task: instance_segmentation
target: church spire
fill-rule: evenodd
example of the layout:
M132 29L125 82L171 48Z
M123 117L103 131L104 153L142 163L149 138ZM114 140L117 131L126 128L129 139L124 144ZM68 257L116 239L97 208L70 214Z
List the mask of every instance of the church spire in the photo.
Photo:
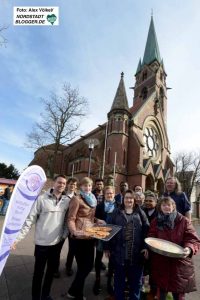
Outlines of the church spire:
M137 68L136 73L135 75L141 71L142 67L141 57L140 60L139 60Z
M142 65L147 64L149 64L155 60L157 60L160 64L161 62L161 60L159 48L156 35L153 18L153 16L151 16L151 20L148 35L145 50Z
M124 110L129 111L129 109L127 97L125 88L124 81L123 76L124 78L124 74L122 71L121 76L121 77L116 94L112 104L111 110L109 111L118 110Z

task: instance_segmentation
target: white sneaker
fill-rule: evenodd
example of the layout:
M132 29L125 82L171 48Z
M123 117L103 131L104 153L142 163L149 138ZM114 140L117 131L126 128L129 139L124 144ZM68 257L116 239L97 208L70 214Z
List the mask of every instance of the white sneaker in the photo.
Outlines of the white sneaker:
M70 299L76 299L76 296L70 295L72 294L67 293L67 298ZM86 300L86 297L84 296L83 295L82 300Z
M67 294L67 298L70 299L75 299L76 297L68 293Z

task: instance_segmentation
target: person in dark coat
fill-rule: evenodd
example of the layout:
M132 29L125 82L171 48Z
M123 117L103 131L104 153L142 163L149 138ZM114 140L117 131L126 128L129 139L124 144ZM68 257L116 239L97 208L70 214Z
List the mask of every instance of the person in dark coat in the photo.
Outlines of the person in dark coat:
M95 187L92 192L95 196L97 200L97 204L101 203L104 199L104 183L103 179L99 178L98 177L95 181Z
M123 202L124 197L125 193L128 189L129 187L128 188L128 183L123 181L121 182L120 183L120 193L116 194L115 196L115 200L118 206L120 206Z
M104 201L98 204L96 208L95 217L100 220L104 220L107 224L110 224L112 216L113 211L117 208L116 202L114 196L115 195L115 191L113 186L106 186L104 189ZM100 281L102 266L103 251L105 247L105 242L99 240L96 244L96 252L95 265L96 279L93 287L93 291L95 295L99 294L101 290ZM111 296L113 293L112 281L113 275L113 266L111 261L109 258L108 267L107 287L107 291Z
M157 216L157 198L156 194L149 190L148 189L145 193L145 197L144 204L142 207L147 217L150 224L151 224L152 220ZM150 260L148 260L145 262L144 271L144 276L149 275L149 282L150 290L149 294L150 296L151 294L153 299L156 295L157 289L153 282L152 283L152 279L150 267Z
M145 196L144 205L142 207L148 219L149 223L156 217L157 213L157 208L156 210L157 202L157 198L155 194L151 191L147 191L145 192Z
M3 199L3 204L1 209L0 214L5 216L8 208L12 192L11 191L11 187L12 186L8 185L5 190L4 192Z
M158 208L158 214L151 224L148 236L163 239L177 244L183 247L185 254L184 258L176 258L168 257L152 252L151 259L151 273L153 282L155 283L159 290L159 294L158 299L165 300L168 292L172 292L174 300L181 300L185 299L185 293L196 291L195 280L195 275L192 257L200 248L200 240L191 223L188 219L176 211L176 205L173 199L169 197L164 197L159 201Z
M114 265L114 295L116 300L124 300L125 296L126 278L128 279L129 287L129 300L136 300L140 299L140 290L142 282L143 269L144 263L144 256L146 251L145 246L144 240L147 234L149 227L149 223L147 218L144 212L134 201L134 192L131 190L127 190L125 193L123 203L121 207L116 209L113 213L111 222L112 224L121 226L123 228L111 240L109 244L109 250L110 250L108 254L112 260Z
M175 201L176 205L176 210L180 213L186 217L190 220L191 220L191 205L185 193L181 191L180 185L176 177L170 177L166 180L165 185L165 191L164 196L169 196Z

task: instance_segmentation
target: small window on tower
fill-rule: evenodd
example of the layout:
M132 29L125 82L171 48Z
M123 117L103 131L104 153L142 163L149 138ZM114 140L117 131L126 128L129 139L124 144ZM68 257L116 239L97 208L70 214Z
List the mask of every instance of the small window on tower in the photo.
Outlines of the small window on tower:
M147 79L147 73L146 69L143 73L142 78L143 81Z
M162 87L160 89L160 100L162 111L164 110L164 91Z
M147 87L145 87L142 89L141 96L144 101L147 97L148 93Z
M113 129L113 120L111 118L109 125L110 125L109 128L110 129L109 132L111 133Z

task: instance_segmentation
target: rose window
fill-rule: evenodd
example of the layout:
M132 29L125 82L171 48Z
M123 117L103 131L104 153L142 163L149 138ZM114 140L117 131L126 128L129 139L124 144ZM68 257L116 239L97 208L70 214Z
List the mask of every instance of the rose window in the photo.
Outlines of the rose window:
M158 154L159 148L159 140L158 135L155 129L151 127L146 127L144 131L143 138L144 138L145 150L146 153L149 157L156 158Z

